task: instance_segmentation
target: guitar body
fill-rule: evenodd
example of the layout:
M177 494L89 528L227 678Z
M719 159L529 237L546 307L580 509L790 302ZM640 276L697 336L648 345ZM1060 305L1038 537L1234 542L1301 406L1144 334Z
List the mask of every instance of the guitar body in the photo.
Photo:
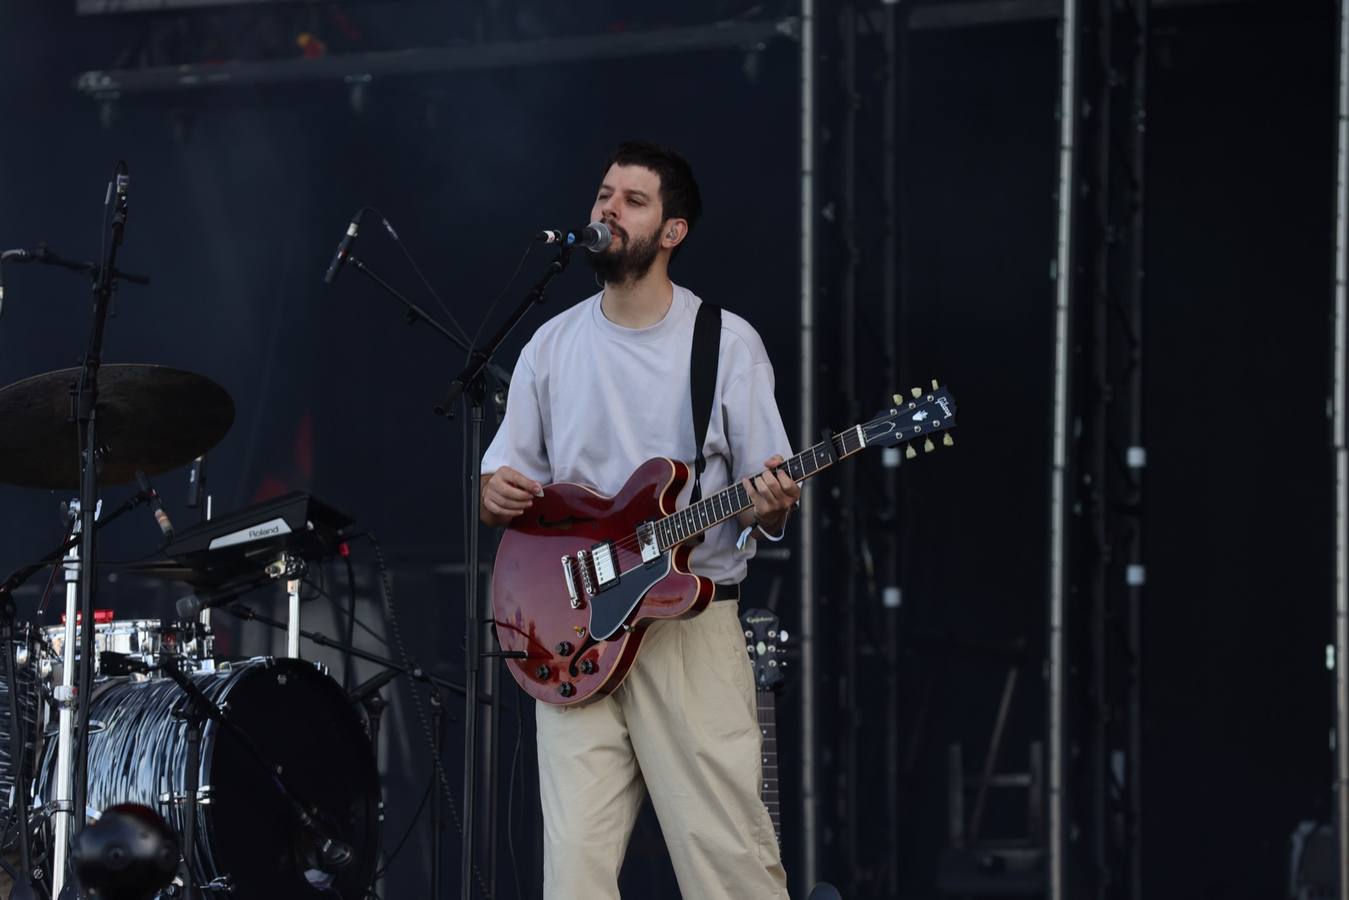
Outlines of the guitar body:
M548 485L527 511L514 519L501 540L493 573L492 596L497 640L507 656L507 669L526 693L545 703L567 706L581 705L616 690L634 662L646 629L652 621L693 616L707 607L716 585L691 573L688 565L696 537L752 508L752 500L743 486L737 483L676 511L677 495L689 481L690 469L685 463L656 457L638 467L615 497L605 497L584 486L567 483ZM934 382L931 392L912 388L912 400L894 394L894 406L801 452L777 468L799 483L868 446L892 447L921 440L925 451L936 449L931 438L954 427L955 404L949 393Z
M702 611L712 599L714 584L689 572L690 543L681 544L644 563L632 537L641 524L673 514L677 496L689 479L689 467L677 461L657 457L639 466L616 496L605 497L581 485L562 483L545 486L543 495L508 527L500 543L493 572L492 599L497 638L503 650L526 653L526 658L507 659L507 668L524 691L540 701L556 705L580 705L615 691L631 668L647 626L655 620L688 617ZM616 583L592 595L578 589L576 602L570 595L562 561L610 541L621 576Z

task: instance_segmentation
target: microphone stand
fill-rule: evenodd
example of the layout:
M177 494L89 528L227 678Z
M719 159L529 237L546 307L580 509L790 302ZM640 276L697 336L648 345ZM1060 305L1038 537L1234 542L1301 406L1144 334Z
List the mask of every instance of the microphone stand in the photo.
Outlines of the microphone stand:
M32 251L24 249L0 252L0 259L12 263L26 263L31 262L59 267L82 274L88 274L98 278L101 270L100 265L91 262L66 259L53 252L44 244L40 244ZM151 280L148 276L120 271L114 268L111 272L113 278L130 283L147 286Z
M468 480L469 500L465 525L469 546L465 569L466 651L464 766L464 825L461 860L461 900L472 900L472 876L476 863L476 792L478 777L478 710L476 701L482 658L487 655L481 650L482 632L478 565L480 528L481 480L475 473ZM470 409L471 423L468 453L475 467L481 459L482 427L486 389L485 373L490 370L492 358L506 338L533 307L544 302L547 288L552 279L565 270L570 260L573 247L563 247L523 300L482 350L471 350L468 364L451 383L445 399L435 410L439 415L452 416L457 403L466 396ZM493 846L496 840L495 822L490 822L486 831ZM494 797L497 787L493 782L487 788Z
M446 328L417 304L405 296L374 272L355 255L349 253L346 258L346 263L354 267L406 308L405 319L409 325L424 322L438 334L466 353L470 353L472 348L463 338ZM509 385L510 373L494 364L490 368L490 373L501 385Z
M359 658L434 687L446 689L463 696L466 691L465 686L432 674L419 667L407 667L395 661L329 637L319 632L301 630L299 634L316 645L332 648ZM285 632L288 627L286 623L257 612L250 607L240 604L219 607L242 621L254 621ZM479 693L479 702L490 703L492 698L485 694ZM519 656L523 658L527 655L520 652Z
M81 537L79 580L80 610L80 657L78 665L77 720L74 736L71 827L76 835L84 828L87 792L88 734L93 676L94 642L94 601L97 583L96 526L99 445L97 440L96 417L98 398L98 379L107 316L117 281L116 258L122 242L128 214L129 175L126 163L119 160L105 200L105 211L111 207L111 223L105 241L105 254L96 273L93 324L76 391L72 395L72 418L77 422L82 445L80 499ZM73 879L66 879L61 898L78 896Z
M470 356L469 366L452 384L445 403L434 408L438 415L452 415L453 406L471 379L480 385L473 408L473 435L470 451L475 462L481 458L481 427L486 376L490 376L503 386L509 386L510 374L492 361L490 356L532 305L542 302L547 283L566 268L572 248L566 246L551 263L546 275L532 289L527 300L489 344L486 353L479 352L374 272L356 254L346 253L346 264L354 267L386 293L405 307L405 319L409 325L424 322L443 338ZM477 508L480 502L480 479L470 478L469 520L465 523L470 539L469 557L466 563L466 604L469 627L467 656L470 685L462 686L431 678L430 683L452 690L464 696L467 709L465 743L471 749L465 761L466 805L464 817L462 891L465 898L470 896L476 809L473 800L476 780L471 774L478 759L477 704L482 702L495 709L495 691L487 696L478 690L479 659L483 656L507 655L499 651L483 654L479 647L479 622L477 579L478 540ZM427 681L416 672L355 650L354 655L381 665L391 666L419 680ZM495 823L489 823L488 831L494 859L496 838ZM488 790L494 798L498 791L493 766ZM438 854L440 845L438 833L433 833L432 854ZM440 778L440 763L437 755L436 778ZM324 638L319 644L339 645ZM488 748L488 756L494 756L495 748ZM300 633L314 641L311 633Z
M81 542L81 535L75 535L63 542L36 562L24 566L17 570L0 583L0 602L2 602L37 572L61 561L67 551ZM101 529L127 512L148 501L148 495L143 491L138 491L112 512L97 521L96 528Z
M220 707L196 686L189 675L180 668L180 659L162 650L158 670L176 683L186 696L188 704L193 709L182 711L190 725L194 720L199 724L209 719L234 736L268 778L289 807L297 822L315 841L315 846L320 855L330 853L339 858L344 852L349 859L351 850L329 836L315 820L311 812L283 779L281 770L263 754L251 737L223 713ZM185 814L185 844L195 832L193 821L197 812L196 806L189 806ZM189 770L186 774L190 784L196 781L190 757L199 754L199 735L196 747L189 746ZM134 668L151 668L132 664ZM347 863L335 862L338 867Z

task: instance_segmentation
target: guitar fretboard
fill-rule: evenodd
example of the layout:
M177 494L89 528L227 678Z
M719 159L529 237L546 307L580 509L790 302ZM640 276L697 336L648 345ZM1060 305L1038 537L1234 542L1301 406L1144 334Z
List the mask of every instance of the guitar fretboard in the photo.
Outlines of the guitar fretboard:
M756 692L758 721L763 743L761 754L763 772L761 787L763 801L769 813L774 829L779 841L781 833L778 770L778 757L776 744L775 695L771 690L760 690Z
M667 550L729 519L750 508L752 503L743 485L738 483L688 506L654 523L655 532L661 551ZM832 456L823 441L785 461L782 467L795 482L801 482L828 467L836 460L844 458L862 450L864 446L861 428L855 427L833 436L830 441L833 451Z

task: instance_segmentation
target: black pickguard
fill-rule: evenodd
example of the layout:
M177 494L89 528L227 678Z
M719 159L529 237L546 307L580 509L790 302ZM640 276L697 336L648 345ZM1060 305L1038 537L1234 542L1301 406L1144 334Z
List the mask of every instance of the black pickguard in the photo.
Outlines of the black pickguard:
M617 584L597 594L590 598L590 635L595 641L605 640L615 634L652 586L671 572L670 555L667 551L660 559L623 574Z

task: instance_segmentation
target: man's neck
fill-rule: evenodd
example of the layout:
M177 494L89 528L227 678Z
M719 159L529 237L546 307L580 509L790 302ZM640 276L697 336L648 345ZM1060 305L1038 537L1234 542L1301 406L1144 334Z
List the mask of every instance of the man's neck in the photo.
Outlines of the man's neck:
M664 269L658 271L655 266L641 279L620 284L606 283L601 300L602 310L607 319L617 325L627 328L644 328L657 324L664 318L673 301L673 285Z

